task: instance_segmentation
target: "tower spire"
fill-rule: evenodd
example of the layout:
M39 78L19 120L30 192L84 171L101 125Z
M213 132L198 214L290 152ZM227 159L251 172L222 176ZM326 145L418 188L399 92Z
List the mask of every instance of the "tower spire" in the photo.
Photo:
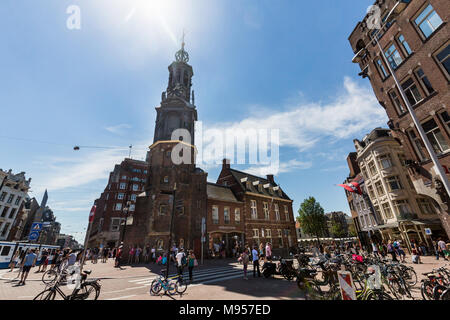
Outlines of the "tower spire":
M185 32L183 28L182 43L181 48L180 50L176 52L175 57L177 62L189 63L189 55L185 50Z

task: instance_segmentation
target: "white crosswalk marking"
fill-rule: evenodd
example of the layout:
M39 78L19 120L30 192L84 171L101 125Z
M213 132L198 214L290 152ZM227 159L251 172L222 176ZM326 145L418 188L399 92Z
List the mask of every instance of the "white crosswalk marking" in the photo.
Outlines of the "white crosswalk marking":
M228 266L229 267L194 270L193 275L193 285L199 285L208 283L219 282L240 277L243 277L243 271L242 267L238 267ZM152 276L152 277L130 280L129 282L137 285L150 286L154 279L158 278L158 276ZM188 280L189 276L189 272L183 272L183 278ZM176 273L168 276L171 277L176 276Z

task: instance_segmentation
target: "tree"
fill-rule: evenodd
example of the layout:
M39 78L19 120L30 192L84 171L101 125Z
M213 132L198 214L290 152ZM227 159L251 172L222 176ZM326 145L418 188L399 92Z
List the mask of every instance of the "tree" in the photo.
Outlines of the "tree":
M336 219L331 219L331 226L330 231L334 238L342 238L347 236L347 232L346 232L345 228L341 222Z
M314 197L310 197L304 200L301 204L298 211L299 215L297 218L301 225L304 232L308 234L315 235L320 243L319 238L324 235L324 232L327 226L327 222L326 217L324 213L324 209L321 207L320 203L317 202Z

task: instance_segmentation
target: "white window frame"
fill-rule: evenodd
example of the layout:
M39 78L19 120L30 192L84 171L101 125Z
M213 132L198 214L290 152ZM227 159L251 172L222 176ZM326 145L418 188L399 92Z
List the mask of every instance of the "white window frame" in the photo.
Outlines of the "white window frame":
M251 204L251 217L252 219L256 219L258 218L257 213L257 204L256 200L250 200Z
M263 202L263 208L264 216L265 220L270 220L270 215L268 202Z
M241 221L240 216L240 208L235 208L235 213L234 211L235 217L235 224L240 224Z
M116 203L114 207L114 210L117 211L122 211L122 203Z
M219 207L217 206L212 206L212 218L213 224L219 224Z

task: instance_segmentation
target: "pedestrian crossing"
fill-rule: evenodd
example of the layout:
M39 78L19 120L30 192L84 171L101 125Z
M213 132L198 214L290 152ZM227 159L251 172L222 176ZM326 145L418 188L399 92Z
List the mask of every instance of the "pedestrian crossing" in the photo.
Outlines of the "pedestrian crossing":
M228 266L226 267L215 268L205 269L198 269L194 268L193 275L193 279L192 284L195 285L212 283L224 281L237 278L243 278L243 270L242 266ZM153 280L159 277L157 276L151 276L153 277L144 278L129 280L128 282L138 285L146 286L150 286ZM186 271L182 273L183 279L188 280L189 278L189 274L186 267ZM172 274L168 277L173 277L178 274Z

